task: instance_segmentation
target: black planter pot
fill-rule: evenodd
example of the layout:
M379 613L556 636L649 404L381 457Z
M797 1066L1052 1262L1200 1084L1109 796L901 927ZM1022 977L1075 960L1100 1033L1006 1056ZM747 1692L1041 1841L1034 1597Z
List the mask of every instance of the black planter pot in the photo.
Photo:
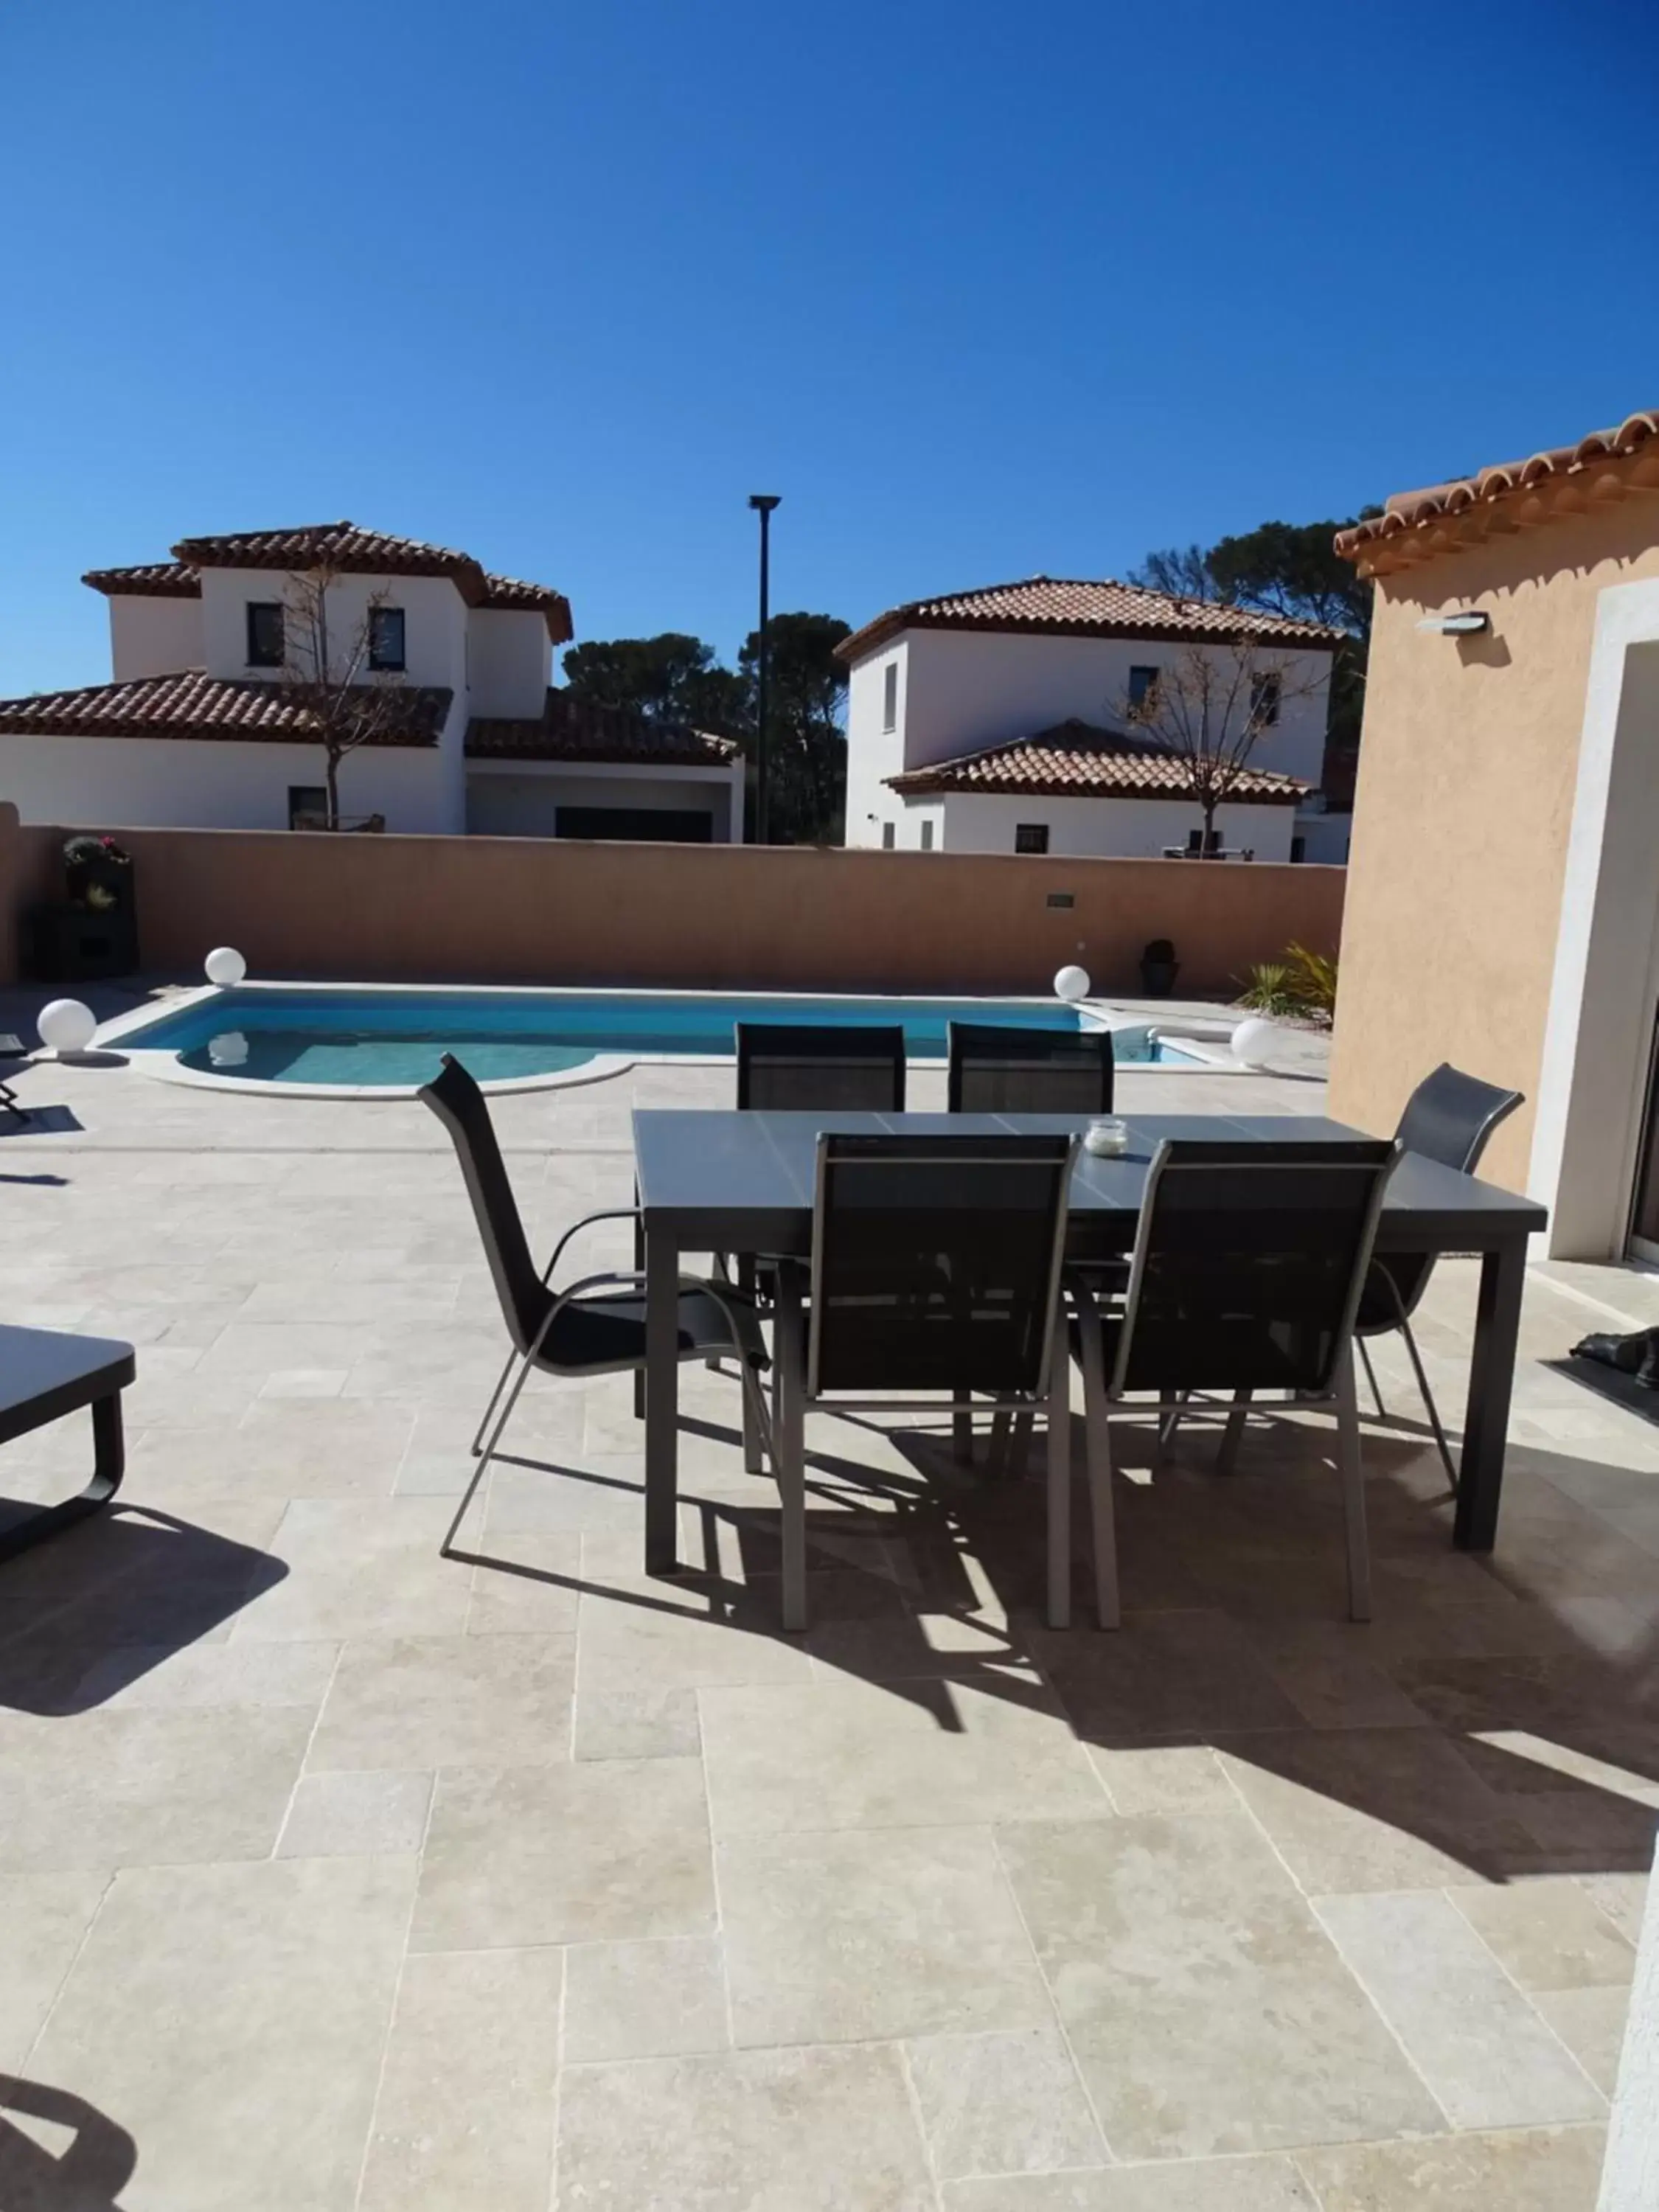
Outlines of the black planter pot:
M1179 973L1180 963L1172 961L1153 961L1143 959L1139 964L1144 995L1153 998L1165 998L1171 995Z
M133 871L131 862L125 864L98 859L65 862L66 894L70 903L80 906L88 905L88 893L96 886L110 892L112 903L106 907L94 908L96 912L125 912L132 905Z

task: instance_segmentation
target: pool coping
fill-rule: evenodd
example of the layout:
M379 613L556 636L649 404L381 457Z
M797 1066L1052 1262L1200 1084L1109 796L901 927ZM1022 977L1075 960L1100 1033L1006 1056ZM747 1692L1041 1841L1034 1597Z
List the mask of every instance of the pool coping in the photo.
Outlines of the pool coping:
M488 996L592 996L600 988L613 998L708 998L768 1000L790 996L822 1000L927 996L982 1007L984 1000L961 994L744 992L633 987L432 984L253 981L246 978L232 988L204 983L100 1024L91 1049L122 1047L134 1069L154 1079L218 1093L228 1091L265 1097L397 1103L416 1100L422 1086L400 1085L354 1085L270 1081L184 1066L173 1049L125 1043L161 1019L226 996L228 990L270 993L454 994ZM489 1097L586 1087L644 1066L718 1067L731 1064L733 1054L597 1054L578 1066L538 1074L484 1080L479 1087ZM1189 1057L1187 1066L1153 1062L1124 1063L1139 1075L1249 1074L1218 1040L1159 1028L1156 1022L1135 1018L1109 1026L1145 1027L1157 1042L1164 1038ZM1090 997L1075 1004L1099 1018L1123 1012L1113 1000ZM1044 994L1010 994L1016 1004L1048 1004Z

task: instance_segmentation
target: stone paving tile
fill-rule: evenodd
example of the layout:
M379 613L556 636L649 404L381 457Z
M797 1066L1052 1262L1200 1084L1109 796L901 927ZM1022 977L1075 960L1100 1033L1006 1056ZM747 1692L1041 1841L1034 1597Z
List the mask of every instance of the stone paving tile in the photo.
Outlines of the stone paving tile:
M0 1917L0 2073L23 2073L29 2051L76 1956L107 1887L109 1879L100 1871L83 1870L10 1873L5 1878L6 1910Z
M570 1636L460 1636L347 1641L307 1753L308 1770L459 1766L487 1759L490 1765L551 1763L568 1758L576 1644Z
M1046 2025L1024 2030L973 2035L938 2035L913 2039L906 2045L907 2062L934 2171L945 2181L980 2175L1009 2175L1104 2164L1105 2149L1071 2058L1059 2033Z
M1121 2160L1199 2157L1442 2129L1445 2120L1271 1849L1243 1811L1231 1814L1121 1817L1091 1822L1025 1822L999 1829L997 1844L1113 2154Z
M1322 2212L1595 2212L1605 2137L1600 2126L1443 2136L1436 2141L1304 2151L1297 2162L1316 2192Z
M1291 2160L1270 2156L1176 2161L1093 2172L1037 2175L948 2183L942 2193L945 2212L1321 2212L1320 2207Z
M718 1938L687 1938L649 1942L575 1944L567 1948L563 2054L567 2064L678 2056L727 2049L732 2042L722 1947Z
M665 1691L581 1692L575 1702L573 1756L578 1759L594 1759L700 1757L702 1747L696 1692L678 1687Z
M936 2200L898 2051L892 2045L868 2045L683 2057L627 2064L568 2067L561 2086L557 2166L561 2204L697 2207L697 2212L934 2212Z
M1577 1883L1566 1877L1554 1877L1498 1887L1453 1887L1447 1894L1518 1986L1531 1995L1603 1985L1628 1988L1634 1971L1635 1950Z
M276 1849L278 1857L414 1854L422 1847L434 1778L430 1772L388 1771L307 1774L297 1784Z

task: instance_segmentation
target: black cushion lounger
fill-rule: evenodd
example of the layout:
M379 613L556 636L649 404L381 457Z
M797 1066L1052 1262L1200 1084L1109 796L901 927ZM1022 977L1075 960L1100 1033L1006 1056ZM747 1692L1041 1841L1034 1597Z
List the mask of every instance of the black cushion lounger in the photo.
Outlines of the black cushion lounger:
M92 1407L94 1466L90 1483L79 1495L0 1525L0 1560L9 1559L58 1533L106 1505L118 1489L125 1464L119 1394L137 1376L134 1349L123 1341L0 1324L0 1443L10 1442L86 1406Z

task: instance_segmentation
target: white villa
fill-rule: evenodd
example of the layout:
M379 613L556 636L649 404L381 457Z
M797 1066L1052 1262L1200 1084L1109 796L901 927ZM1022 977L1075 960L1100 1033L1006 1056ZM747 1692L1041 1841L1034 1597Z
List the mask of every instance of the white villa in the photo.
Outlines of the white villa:
M1321 792L1331 659L1340 634L1318 626L1104 580L1037 578L908 604L882 613L838 649L848 665L847 844L865 847L1150 858L1199 850L1202 817L1169 751L1125 726L1127 705L1143 699L1177 654L1194 649L1237 665L1234 641L1244 637L1282 693L1282 704L1216 823L1222 852L1267 860L1346 860L1348 815L1327 811Z
M112 682L0 702L0 792L26 822L269 830L314 823L324 807L324 748L306 736L308 711L293 676L294 580L325 573L331 640L367 636L368 680L396 690L396 713L340 769L341 811L396 831L738 842L743 836L744 766L735 742L597 707L551 685L551 649L573 635L569 603L556 590L488 573L471 555L343 523L181 539L168 562L88 572L82 580L110 600Z

